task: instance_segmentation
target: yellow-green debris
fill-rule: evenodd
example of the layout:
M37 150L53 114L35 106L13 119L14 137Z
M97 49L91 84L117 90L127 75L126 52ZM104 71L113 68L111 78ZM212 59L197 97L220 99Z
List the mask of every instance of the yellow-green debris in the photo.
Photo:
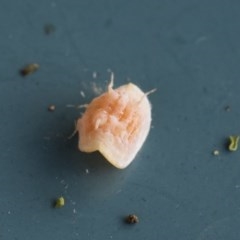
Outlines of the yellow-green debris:
M56 208L60 208L64 206L65 204L65 199L62 197L58 197L60 198L56 199L55 206Z
M238 148L239 137L240 138L239 136L229 136L230 143L229 144L229 148L228 146L229 151L236 151Z

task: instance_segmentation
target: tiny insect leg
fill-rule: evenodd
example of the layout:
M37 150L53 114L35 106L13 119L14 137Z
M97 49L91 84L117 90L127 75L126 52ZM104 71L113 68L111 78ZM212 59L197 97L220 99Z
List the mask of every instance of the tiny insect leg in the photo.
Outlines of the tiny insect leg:
M70 139L74 137L77 133L78 132L77 127L77 122L75 119L74 124L75 128L71 135L67 137L69 138L67 139Z

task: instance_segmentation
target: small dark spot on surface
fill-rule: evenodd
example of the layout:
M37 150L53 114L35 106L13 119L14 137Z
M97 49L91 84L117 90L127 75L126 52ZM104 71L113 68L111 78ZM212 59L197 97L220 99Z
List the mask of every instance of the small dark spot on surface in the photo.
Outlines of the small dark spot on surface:
M229 112L231 109L231 107L229 106L225 106L224 110L227 112Z
M208 92L207 86L206 88L205 85L202 89L204 94L207 94Z
M186 163L182 162L180 164L181 167L185 166L185 164Z
M50 24L45 24L44 27L44 31L46 35L49 35L55 32L56 29L54 25L49 23Z
M107 28L111 27L113 20L112 22L112 18L110 18L106 19L106 21L104 23L104 27Z

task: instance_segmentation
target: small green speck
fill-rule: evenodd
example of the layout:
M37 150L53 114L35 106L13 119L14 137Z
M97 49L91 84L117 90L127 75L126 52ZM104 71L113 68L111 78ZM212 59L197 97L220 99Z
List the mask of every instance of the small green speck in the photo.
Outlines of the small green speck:
M62 197L58 197L60 198L56 199L55 204L55 208L62 208L65 204L65 199Z

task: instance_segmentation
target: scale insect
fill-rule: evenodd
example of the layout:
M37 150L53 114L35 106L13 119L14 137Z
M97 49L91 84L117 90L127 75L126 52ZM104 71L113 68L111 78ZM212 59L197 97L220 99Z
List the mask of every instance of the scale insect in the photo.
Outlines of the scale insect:
M127 167L134 159L145 141L149 133L151 124L151 105L148 99L148 95L157 89L144 93L137 85L130 83L121 86L115 89L113 88L114 76L112 72L111 79L106 92L95 98L88 104L84 113L80 119L77 120L76 129L79 135L79 142L78 146L81 151L85 152L89 152L99 151L111 164L120 169Z

